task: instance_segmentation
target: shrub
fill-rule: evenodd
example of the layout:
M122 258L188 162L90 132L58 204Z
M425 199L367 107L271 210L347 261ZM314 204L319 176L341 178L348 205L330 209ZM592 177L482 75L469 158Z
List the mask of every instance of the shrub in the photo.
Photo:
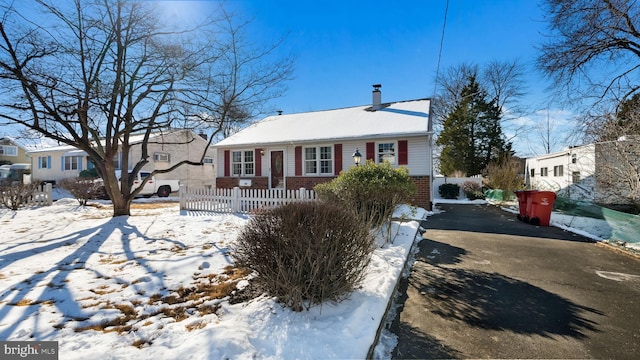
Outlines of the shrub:
M99 177L99 175L96 168L95 167L93 168L83 170L79 173L79 177L85 179L95 179Z
M479 183L472 181L465 181L462 185L462 189L466 196L469 200L484 199L485 197L482 191L482 187Z
M390 218L397 206L409 200L416 191L416 187L409 176L407 168L392 168L388 162L377 164L369 160L365 165L351 167L348 171L344 171L335 179L330 182L320 184L314 187L320 200L331 203L338 203L343 207L355 212L362 221L367 223L374 227L379 227Z
M35 182L28 184L10 181L6 179L0 182L0 202L7 208L15 211L27 204L33 194L39 185Z
M492 162L487 166L486 173L486 185L494 189L501 189L508 192L514 192L518 190L524 189L524 181L518 162L510 156L506 156L496 161Z
M60 183L60 187L70 192L79 203L80 205L85 206L89 199L93 199L99 196L100 188L93 179L87 179L80 177L70 178L63 179Z
M232 255L237 265L250 268L258 274L253 280L258 287L270 295L277 297L280 302L298 312L327 300L338 301L346 299L363 278L373 249L374 240L368 229L353 212L347 210L338 205L316 201L294 203L258 212L241 231Z
M458 184L449 183L445 183L445 184L440 185L438 189L440 196L445 199L457 199L458 195L459 195L460 187Z

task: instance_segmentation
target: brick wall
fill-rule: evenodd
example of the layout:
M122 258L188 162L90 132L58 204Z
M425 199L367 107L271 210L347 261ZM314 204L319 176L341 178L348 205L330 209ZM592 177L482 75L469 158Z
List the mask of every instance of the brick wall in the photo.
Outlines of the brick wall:
M431 209L430 188L431 180L429 176L410 176L417 188L416 194L414 196L411 200L412 205L420 207L430 211Z
M314 189L315 185L333 180L336 177L309 177L303 176L305 177L287 177L286 182L286 186L288 190L297 190L301 188L310 189Z
M221 188L233 188L239 185L239 180L242 178L234 177L218 177L216 180L216 187ZM241 188L262 189L268 189L268 177L253 177L251 178L246 178L252 181L251 187L243 187Z
M431 205L430 190L431 180L429 176L410 176L417 188L416 194L411 200L411 204L423 208L427 210L431 210ZM296 190L303 188L311 190L317 184L333 180L336 177L287 177L286 182L287 190ZM220 177L216 179L216 186L219 188L232 188L238 185L239 177ZM252 189L268 189L268 177L252 177Z

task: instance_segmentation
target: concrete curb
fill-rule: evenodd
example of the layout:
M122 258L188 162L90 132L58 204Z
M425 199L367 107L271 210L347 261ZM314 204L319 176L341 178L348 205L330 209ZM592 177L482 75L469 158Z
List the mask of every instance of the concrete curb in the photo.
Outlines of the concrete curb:
M398 289L403 275L411 265L409 262L412 258L413 251L417 247L419 242L415 240L418 236L422 227L421 223L427 219L422 219L417 229L411 246L410 246L402 268L396 280L392 294L388 301L384 314L382 317L372 344L369 348L366 359L373 359L374 353L382 332L386 326L390 310L395 302L396 301Z

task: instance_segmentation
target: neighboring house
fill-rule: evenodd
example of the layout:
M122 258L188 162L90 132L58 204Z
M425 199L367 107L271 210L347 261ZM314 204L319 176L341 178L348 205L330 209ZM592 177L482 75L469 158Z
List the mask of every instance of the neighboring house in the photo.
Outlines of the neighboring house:
M357 149L362 155L362 162L372 160L378 163L386 160L395 167L406 167L419 190L413 200L414 204L427 209L431 209L431 190L432 166L431 151L432 135L429 121L430 99L425 99L387 103L381 103L381 91L376 84L373 93L373 104L332 110L270 116L215 144L218 168L216 184L218 188L231 188L236 186L260 189L297 189L303 187L311 190L316 184L332 180L342 171L354 166L353 154Z
M150 136L148 144L149 163L142 169L148 171L166 169L183 160L199 161L207 144L207 140L190 130L174 130L155 133ZM32 157L32 178L40 181L57 182L63 179L77 177L81 171L93 167L86 153L72 146L65 145L30 151L28 154ZM187 186L198 186L215 187L215 170L214 166L215 152L211 147L207 152L203 166L197 166L183 165L169 173L156 175L158 179L177 179ZM132 135L130 139L131 148L129 154L129 158L135 161L141 157L141 142L143 135ZM122 152L119 152L117 156L113 159L116 169L122 170L121 165ZM130 163L128 171L135 165Z
M575 199L588 201L602 204L628 204L631 197L638 197L640 169L640 140L632 138L624 137L616 141L597 143L573 147L559 152L526 159L526 184L533 189L557 191L561 195Z
M0 164L31 163L31 160L27 154L28 148L13 138L8 136L3 136L5 137L0 137Z

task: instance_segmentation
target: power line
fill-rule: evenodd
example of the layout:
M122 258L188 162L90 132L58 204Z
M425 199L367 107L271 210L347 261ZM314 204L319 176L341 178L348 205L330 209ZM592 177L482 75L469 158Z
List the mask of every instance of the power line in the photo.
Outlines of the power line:
M437 87L439 74L439 70L441 61L443 45L445 34L446 25L448 12L449 2L449 0L446 0L446 4L443 24L440 44L438 57L434 87L433 96L434 98L437 91Z

